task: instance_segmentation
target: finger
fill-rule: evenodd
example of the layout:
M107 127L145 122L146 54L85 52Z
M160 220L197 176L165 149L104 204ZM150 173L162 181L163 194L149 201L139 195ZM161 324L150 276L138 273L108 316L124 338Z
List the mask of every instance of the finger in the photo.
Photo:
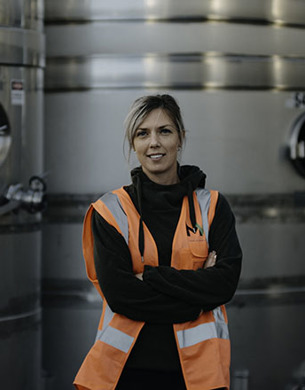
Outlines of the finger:
M204 268L206 268L214 266L216 263L216 258L217 256L215 251L211 251L213 252L210 252L206 261L204 265Z
M138 278L139 280L143 280L143 273L139 273L135 275L137 279Z

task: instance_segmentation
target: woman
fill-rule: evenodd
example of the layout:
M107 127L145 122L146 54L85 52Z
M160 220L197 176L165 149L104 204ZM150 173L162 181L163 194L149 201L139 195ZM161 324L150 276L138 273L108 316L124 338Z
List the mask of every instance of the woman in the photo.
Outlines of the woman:
M179 106L170 95L142 96L135 101L126 120L126 139L138 158L140 166L131 172L132 184L106 194L91 206L85 219L83 242L88 277L93 282L103 298L103 311L96 341L79 370L74 383L77 389L134 389L181 389L196 390L229 388L230 346L224 304L230 300L235 292L240 274L242 255L235 229L235 219L225 198L216 191L205 190L205 174L196 166L179 166L177 158L185 139L185 132Z

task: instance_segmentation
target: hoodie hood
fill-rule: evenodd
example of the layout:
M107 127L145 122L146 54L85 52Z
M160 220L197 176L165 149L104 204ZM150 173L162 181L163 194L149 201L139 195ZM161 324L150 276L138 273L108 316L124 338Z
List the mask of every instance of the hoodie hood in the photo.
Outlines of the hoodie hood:
M175 194L175 191L178 198L180 194L184 193L183 196L188 192L182 191L188 188L190 182L193 190L199 187L204 189L206 180L206 175L199 168L195 166L188 165L180 166L178 163L177 169L180 182L172 185L164 185L158 184L150 180L143 171L141 166L136 168L131 171L131 176L133 184L136 186L139 178L145 187L147 187L147 190L151 190L162 191Z

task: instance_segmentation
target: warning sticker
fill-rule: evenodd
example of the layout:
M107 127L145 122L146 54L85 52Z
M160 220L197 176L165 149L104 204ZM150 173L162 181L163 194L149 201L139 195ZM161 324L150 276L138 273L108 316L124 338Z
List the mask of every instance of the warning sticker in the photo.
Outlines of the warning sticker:
M25 100L24 81L22 80L11 80L11 104L14 105L24 105Z

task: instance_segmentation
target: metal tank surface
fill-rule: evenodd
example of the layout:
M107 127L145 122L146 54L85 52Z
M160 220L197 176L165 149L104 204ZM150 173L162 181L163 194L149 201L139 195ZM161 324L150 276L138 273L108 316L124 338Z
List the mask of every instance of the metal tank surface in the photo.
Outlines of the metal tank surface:
M130 182L129 171L136 162L132 160L129 167L123 155L123 121L133 100L145 94L169 93L176 97L182 109L187 132L187 141L181 163L198 165L208 174L207 187L217 189L226 195L236 215L238 231L244 254L244 263L239 288L234 299L227 305L232 343L232 390L282 389L289 390L301 385L304 378L301 367L305 359L303 332L305 325L304 301L305 297L304 237L305 227L305 23L305 3L295 0L289 1L199 1L110 1L66 2L46 0L47 65L45 77L45 165L50 174L48 178L50 199L43 236L44 368L48 376L50 389L72 389L72 381L82 361L93 342L101 310L99 298L86 278L81 248L82 220L89 203L103 193Z
M42 180L34 175L42 173L43 167L43 71L45 59L44 50L43 17L43 2L39 0L12 1L0 0L0 379L1 387L13 390L42 390L41 360L42 356L41 330L42 316L40 300L41 261L41 217L39 211L44 199L44 186Z

